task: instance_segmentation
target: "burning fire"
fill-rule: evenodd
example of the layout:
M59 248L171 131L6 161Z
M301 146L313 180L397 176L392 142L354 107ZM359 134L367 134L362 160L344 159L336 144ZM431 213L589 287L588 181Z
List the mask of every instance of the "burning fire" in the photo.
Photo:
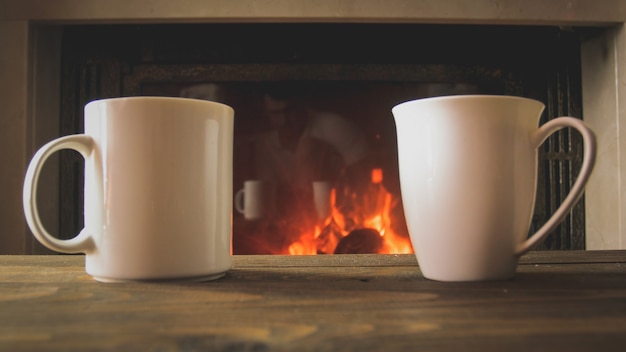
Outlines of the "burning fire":
M336 189L332 189L330 193L330 208L329 215L322 219L315 228L302 234L299 239L291 244L288 249L290 255L310 255L324 253L330 254L335 253L374 253L387 254L414 253L408 236L398 235L392 228L392 209L394 205L392 194L386 190L382 183L383 179L382 169L375 168L371 173L371 184L363 199L361 208L346 214L336 207Z

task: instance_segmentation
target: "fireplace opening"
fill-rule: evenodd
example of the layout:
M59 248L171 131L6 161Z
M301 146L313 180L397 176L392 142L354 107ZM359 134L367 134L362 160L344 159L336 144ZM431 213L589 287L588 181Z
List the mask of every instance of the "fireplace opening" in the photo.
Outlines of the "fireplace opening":
M580 53L580 31L571 28L541 27L368 24L201 24L193 25L68 25L63 32L62 134L82 132L82 106L91 99L136 95L182 96L223 102L235 108L233 254L408 253L412 252L400 200L395 133L391 107L404 101L424 97L459 94L503 94L523 96L541 100L547 107L541 122L562 115L581 116ZM580 137L564 130L551 137L539 151L539 183L532 231L543 224L568 192L580 168ZM74 200L82 197L82 159L64 153L61 158L61 233L74 233L82 227L82 211ZM584 201L580 202L542 246L549 249L584 249ZM245 198L253 198L259 209L246 209Z
M172 95L223 102L235 108L238 128L235 144L234 166L235 196L234 236L233 245L236 253L316 254L349 253L412 253L401 205L395 144L395 130L390 107L407 100L440 94L503 93L503 88L493 84L464 83L325 81L287 81L220 83L210 82L172 87ZM163 88L160 84L143 86L143 93L160 94ZM253 198L250 203L243 202L246 197ZM251 205L263 209L245 209Z

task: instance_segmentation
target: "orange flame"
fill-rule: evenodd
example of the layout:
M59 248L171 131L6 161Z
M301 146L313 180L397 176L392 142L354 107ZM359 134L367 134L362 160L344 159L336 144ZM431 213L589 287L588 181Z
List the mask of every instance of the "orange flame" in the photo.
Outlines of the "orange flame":
M393 205L393 195L382 186L383 176L382 169L373 169L371 175L371 186L364 198L365 202L361 206L360 213L364 215L360 222L358 216L350 217L350 222L355 224L356 228L371 229L376 230L382 239L382 245L378 253L387 254L414 253L408 236L399 235L393 230L391 217ZM331 213L324 221L309 232L301 234L299 240L291 244L288 249L290 255L309 255L321 253L333 253L338 243L351 232L346 229L347 220L340 210L335 207L336 191L333 187L331 194Z
M372 170L371 175L371 180L372 184L378 184L382 183L383 179L383 170L379 168L376 168Z

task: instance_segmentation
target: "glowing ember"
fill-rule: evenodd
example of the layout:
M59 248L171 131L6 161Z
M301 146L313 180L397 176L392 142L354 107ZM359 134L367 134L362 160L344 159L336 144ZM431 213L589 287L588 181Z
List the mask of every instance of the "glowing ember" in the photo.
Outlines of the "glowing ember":
M393 195L385 189L382 183L383 179L382 169L373 169L371 175L371 183L367 191L363 196L360 208L352 211L348 214L342 213L336 206L336 190L332 189L330 197L331 211L327 218L322 220L320 224L309 232L302 233L298 241L293 242L289 247L288 252L293 255L304 255L342 253L375 253L388 254L409 253L413 252L411 244L407 236L399 235L393 230L391 216L394 205Z

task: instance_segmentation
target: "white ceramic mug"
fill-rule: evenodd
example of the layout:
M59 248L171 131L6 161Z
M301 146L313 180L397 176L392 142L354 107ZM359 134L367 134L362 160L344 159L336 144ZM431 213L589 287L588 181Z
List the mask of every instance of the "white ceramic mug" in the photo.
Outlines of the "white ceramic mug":
M582 194L593 167L596 150L594 134L581 120L569 117L557 117L538 128L539 118L545 106L540 102L524 98L504 96L451 96L417 100L399 104L392 109L396 124L401 192L408 227L421 272L426 278L444 281L472 281L510 278L514 275L519 257L544 239L564 218ZM565 127L573 127L583 135L584 156L581 170L568 196L548 221L535 233L527 239L535 202L537 171L537 149L549 135Z
M26 173L23 195L24 210L27 222L34 235L43 245L57 252L86 254L86 272L102 282L163 279L208 280L220 277L231 268L232 159L234 111L228 106L213 102L181 98L151 97L129 97L93 101L85 106L85 133L58 138L41 147L33 157ZM39 218L36 202L37 183L42 166L51 154L62 149L75 149L85 158L84 229L72 239L62 240L55 238L46 231Z
M271 182L260 180L248 180L244 182L244 188L240 189L235 195L235 208L239 213L243 214L246 220L258 220L269 217L273 215L275 203L274 190L273 186Z

